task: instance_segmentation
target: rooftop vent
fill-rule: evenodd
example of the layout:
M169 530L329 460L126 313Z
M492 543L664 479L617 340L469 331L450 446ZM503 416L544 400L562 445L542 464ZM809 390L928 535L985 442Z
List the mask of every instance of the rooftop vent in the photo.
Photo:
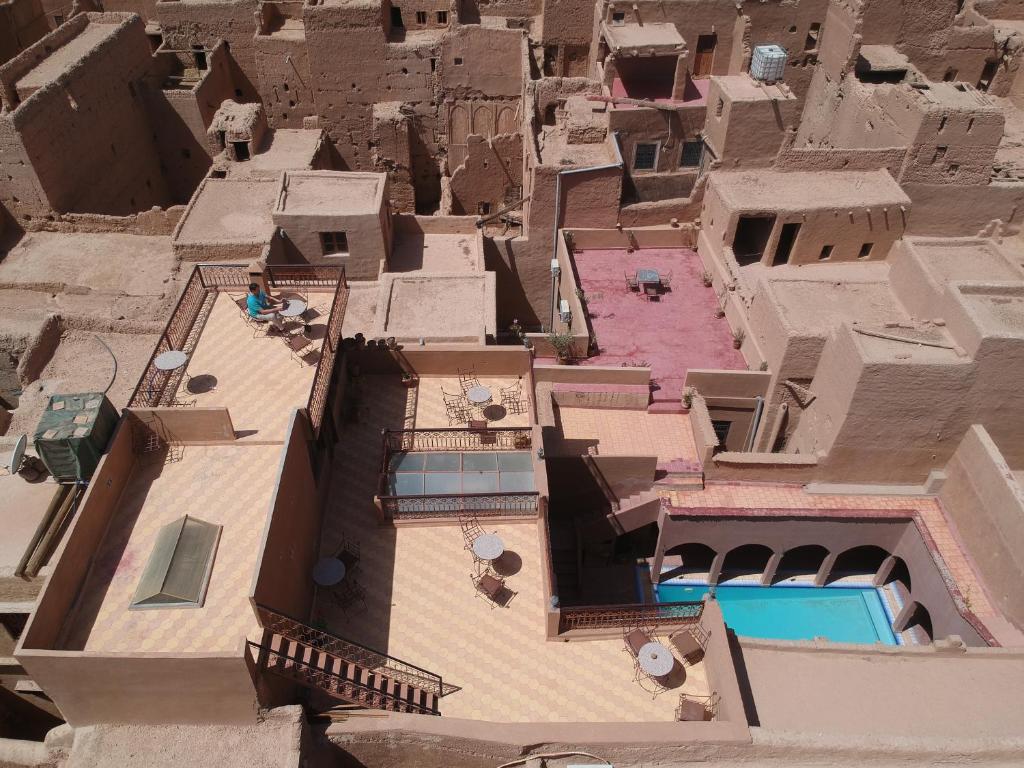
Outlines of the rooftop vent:
M202 607L222 527L186 516L160 528L151 554L129 609L180 607Z

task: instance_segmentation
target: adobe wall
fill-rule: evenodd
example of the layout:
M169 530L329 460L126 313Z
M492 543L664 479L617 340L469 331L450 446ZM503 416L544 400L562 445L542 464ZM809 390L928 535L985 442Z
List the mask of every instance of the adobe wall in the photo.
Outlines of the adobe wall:
M914 234L957 236L976 234L994 220L999 220L1007 224L1007 233L1019 232L1024 211L1024 184L1011 182L993 182L985 186L934 185L914 183L903 184L902 187L912 202L907 223L907 233Z
M163 32L164 44L169 49L190 50L195 44L211 50L222 40L226 41L230 54L232 79L238 92L234 94L235 101L256 101L260 97L255 84L257 80L255 33L256 26L255 19L259 4L258 0L215 0L201 3L168 0L155 2L155 14Z
M511 188L517 188L522 192L522 137L518 132L487 139L478 135L470 135L467 140L467 151L464 163L452 171L450 182L452 197L452 215L477 215L482 202L488 204L490 213L495 214L507 204L515 202L508 193Z
M180 724L255 724L258 711L253 683L242 646L233 654L138 654L110 655L63 651L21 650L18 658L32 677L58 705L66 721L75 728L104 723L124 723L161 725Z
M795 99L768 99L750 100L734 98L718 77L712 77L707 98L707 119L704 125L703 136L724 168L751 168L771 166L790 130L795 130L800 118L799 102Z
M159 164L150 124L133 83L149 72L151 54L143 23L137 16L86 14L89 23L119 23L116 32L102 40L53 82L37 90L13 110L0 117L23 144L24 151L0 157L0 172L16 175L7 167L29 157L30 167L17 170L23 183L31 171L39 179L27 199L17 201L20 183L4 186L2 202L18 215L45 215L51 211L124 215L171 202ZM103 137L101 145L93 144L88 152L82 152L79 142L81 136ZM45 189L46 207L32 192ZM36 46L23 54L34 59ZM36 45L51 45L47 37Z
M71 526L65 535L63 548L38 599L37 605L22 635L16 654L22 650L54 649L58 643L64 622L71 612L86 573L103 538L121 495L130 478L136 463L133 447L132 431L128 420L122 417L86 491ZM53 697L60 706L59 698Z
M254 54L257 77L254 81L259 91L259 98L265 107L267 121L270 128L304 128L304 118L317 116L316 96L310 71L309 50L305 38L298 39L279 35L275 36L257 33L254 38ZM295 8L302 7L293 5L288 7Z
M287 210L275 210L273 214L274 223L286 234L290 250L309 264L340 264L345 267L347 278L353 280L376 280L382 267L389 257L388 232L382 229L380 213L337 215L291 213ZM346 254L324 254L320 236L321 232L346 232L349 250Z
M1024 627L1024 598L1019 587L1024 580L1024 525L1024 491L996 445L982 425L974 425L966 433L944 470L946 478L939 492L939 500L946 514L950 517L974 564L984 579L988 595L996 602L1003 613L1020 628Z
M226 407L196 407L190 408L169 407L165 408L126 408L126 418L132 423L137 421L147 425L157 425L159 429L158 433L164 435L173 443L207 445L234 442L236 438L229 411Z
M38 0L11 0L0 6L0 65L12 58L42 37L49 31L49 24Z
M310 455L310 428L303 411L295 410L291 417L280 461L279 471L262 537L261 546L250 590L250 599L254 606L263 606L303 621L308 620L313 602L313 585L309 578L318 557L321 511Z

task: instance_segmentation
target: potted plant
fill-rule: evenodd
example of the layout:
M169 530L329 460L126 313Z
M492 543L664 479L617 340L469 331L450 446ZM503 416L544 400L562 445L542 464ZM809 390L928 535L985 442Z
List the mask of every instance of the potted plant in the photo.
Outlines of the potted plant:
M745 339L745 332L741 327L732 332L733 344L734 349L740 349Z
M693 387L686 387L683 392L682 401L683 408L688 411L692 408L693 399L695 391Z
M402 373L401 380L404 387L410 388L414 386L419 378L415 374L409 371L403 371Z
M531 444L531 435L527 432L519 432L521 433L516 433L513 439L513 444L515 448L521 450L529 448Z
M707 271L703 271L701 274L701 278L702 282L705 287L712 287L713 283L713 277L711 273Z
M552 332L548 334L548 339L555 351L556 357L560 364L569 364L576 356L575 342L571 333L562 333Z

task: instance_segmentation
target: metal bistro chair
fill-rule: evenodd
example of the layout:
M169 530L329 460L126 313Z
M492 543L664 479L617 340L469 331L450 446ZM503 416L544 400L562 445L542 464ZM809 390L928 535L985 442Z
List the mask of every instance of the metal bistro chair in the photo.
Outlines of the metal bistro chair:
M698 624L678 630L669 635L668 642L679 654L684 664L693 665L704 654L709 637L708 631Z
M450 426L451 425L467 423L472 417L472 412L470 407L464 396L460 395L453 395L446 392L442 389L442 394Z
M310 364L308 359L314 350L312 340L303 331L292 335L287 335L283 337L284 343L288 347L291 358L296 360L301 365L306 364Z
M671 290L672 271L670 271L665 275L660 276L660 286L662 290Z
M353 540L343 533L341 542L337 551L334 556L345 564L346 570L346 576L354 578L358 576L360 560L360 544L357 540Z
M476 517L464 517L460 515L459 520L464 540L464 548L472 552L472 547L475 540L485 534ZM476 557L474 552L474 559Z
M624 276L627 284L627 289L631 291L639 291L639 286L635 272L632 276L628 273L624 272Z
M508 414L522 414L527 412L526 402L523 394L521 380L514 385L500 389L501 405Z
M345 578L339 585L328 592L331 601L340 609L347 614L355 608L366 609L366 591L354 576Z
M475 373L475 369L470 369L466 371L459 369L458 374L459 381L463 394L466 394L471 388L480 386L480 382Z
M505 583L504 579L489 570L478 576L469 575L474 585L475 595L486 600L491 608L500 607L509 607L510 602L518 593L510 589Z

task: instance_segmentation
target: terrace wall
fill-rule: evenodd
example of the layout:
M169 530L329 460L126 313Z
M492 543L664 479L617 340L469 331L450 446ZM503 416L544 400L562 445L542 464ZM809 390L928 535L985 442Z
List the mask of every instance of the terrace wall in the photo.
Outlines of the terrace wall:
M366 349L348 351L353 364L358 365L362 374L397 374L406 369L420 376L452 376L460 369L473 369L478 376L511 375L524 375L530 370L530 354L525 348L513 346L473 347L433 344L428 347L406 347L394 352Z
M954 523L963 542L985 582L989 594L1009 619L1024 628L1024 595L1020 588L1024 577L1024 490L1011 471L1006 460L983 426L974 425L967 432L945 468L946 480L939 493L940 503Z
M160 408L129 408L127 412L129 421L136 420L148 425L159 427L160 433L176 443L201 444L217 444L235 441L235 433L228 409L224 407L198 407L192 408L162 407Z

